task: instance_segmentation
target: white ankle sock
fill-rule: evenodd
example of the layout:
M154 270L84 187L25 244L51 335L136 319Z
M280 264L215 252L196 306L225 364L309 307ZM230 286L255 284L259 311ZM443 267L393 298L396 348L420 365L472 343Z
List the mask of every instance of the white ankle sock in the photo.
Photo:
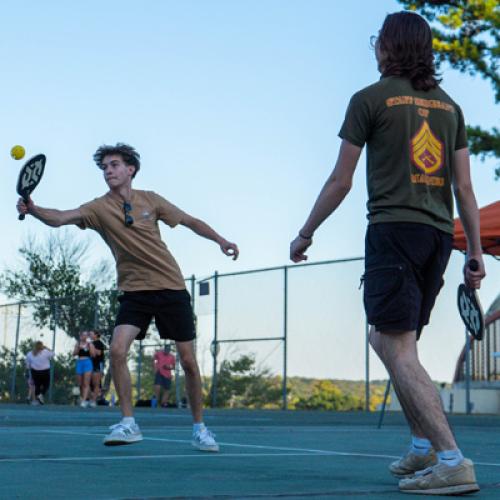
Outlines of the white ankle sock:
M428 439L424 438L417 437L412 435L411 451L415 454L421 456L429 454L430 450L432 446L430 441Z
M463 455L459 449L453 450L443 450L437 452L438 462L445 464L451 467L454 466L459 465L464 459Z
M133 417L123 417L121 421L122 424L130 426L135 424L135 418Z
M195 433L201 431L205 428L205 426L203 422L199 423L194 423L193 426L193 432Z

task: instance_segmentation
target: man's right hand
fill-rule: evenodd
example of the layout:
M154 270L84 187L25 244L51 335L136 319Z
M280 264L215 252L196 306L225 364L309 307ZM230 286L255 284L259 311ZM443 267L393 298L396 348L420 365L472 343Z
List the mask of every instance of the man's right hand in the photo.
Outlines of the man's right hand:
M21 197L20 199L19 197L16 207L17 209L19 214L23 214L25 215L31 213L32 210L34 206L33 200L29 197L27 202Z

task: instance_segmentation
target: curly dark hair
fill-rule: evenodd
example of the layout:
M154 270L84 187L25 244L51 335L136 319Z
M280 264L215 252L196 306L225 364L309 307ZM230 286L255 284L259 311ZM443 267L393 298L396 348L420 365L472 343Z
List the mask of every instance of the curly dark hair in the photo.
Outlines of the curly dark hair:
M429 24L418 14L406 11L403 11L387 15L378 36L377 42L379 49L384 55L382 76L399 76L408 78L415 90L427 91L436 87L441 81L436 73L432 43L432 33Z
M135 171L131 178L134 178L140 168L140 155L132 146L122 143L118 143L114 146L110 145L103 145L99 147L93 156L93 158L98 167L102 169L102 162L105 156L110 155L120 155L126 164L135 167Z

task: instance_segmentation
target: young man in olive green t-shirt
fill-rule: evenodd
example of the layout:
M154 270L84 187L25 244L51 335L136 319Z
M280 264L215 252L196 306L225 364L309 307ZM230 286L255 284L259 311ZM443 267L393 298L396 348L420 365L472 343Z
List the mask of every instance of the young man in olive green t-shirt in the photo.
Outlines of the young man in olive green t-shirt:
M172 227L180 224L189 228L199 235L216 242L224 253L234 259L238 257L238 247L223 238L204 222L187 214L154 192L132 189L132 181L140 167L140 157L133 147L123 144L114 146L101 146L95 154L94 159L103 172L109 191L104 195L73 210L58 210L39 207L30 200L26 203L20 198L17 205L20 213L30 214L52 227L71 224L97 231L108 245L116 261L118 287L123 293L119 298L120 306L115 325L110 350L113 379L118 394L123 417L119 423L111 427L111 431L104 439L104 445L122 445L142 441L142 435L133 415L130 373L127 366L127 354L134 339L143 339L153 316L161 338L174 340L186 378L186 388L194 421L192 445L203 451L218 451L219 447L210 431L204 425L202 419L202 400L200 375L193 344L195 337L194 319L190 299L179 267L160 236L158 220Z
M464 267L465 280L476 289L485 275L479 232L479 214L471 184L469 160L463 115L459 107L438 85L433 62L431 30L422 17L408 11L388 15L375 44L376 57L382 76L380 81L354 94L351 100L339 135L342 141L336 166L321 192L306 222L291 245L290 256L295 263L306 259L305 252L312 243L313 233L338 206L350 190L353 174L363 146L367 145L368 224L365 248L364 301L366 314L371 325L370 342L388 370L412 433L412 443L408 454L390 465L390 472L400 479L399 487L402 492L432 494L470 493L478 490L472 462L462 456L445 417L439 396L429 376L418 360L416 342L426 324L443 281L443 275L451 252L453 232L453 191L468 240L467 258L480 262L477 272Z

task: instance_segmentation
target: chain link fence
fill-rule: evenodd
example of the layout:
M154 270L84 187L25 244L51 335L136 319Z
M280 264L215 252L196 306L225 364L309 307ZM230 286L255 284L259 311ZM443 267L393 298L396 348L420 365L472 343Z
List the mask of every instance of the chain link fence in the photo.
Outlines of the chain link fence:
M305 386L317 388L317 399L324 391L334 394L337 389L326 382L333 380L337 386L356 394L356 402L351 399L349 409L374 410L382 402L387 375L383 366L369 349L367 339L368 330L363 309L360 281L364 266L363 257L352 258L221 274L216 272L202 280L192 276L186 279L186 287L191 294L197 329L196 352L202 375L205 403L214 407L309 408L304 396ZM41 340L56 353L56 361L52 364L50 401L61 403L74 402L74 363L72 354L76 339L80 330L97 329L102 333L102 340L109 346L118 304L116 291L104 291L91 296L60 298L53 300L7 304L0 307L0 345L2 349L0 400L23 401L27 390L24 374L24 357L34 341ZM153 355L165 346L152 323L146 338L132 347L129 358L135 400L147 404L152 399L154 382ZM418 344L423 363L443 370L443 351L435 348L443 324L450 326L450 308L454 307L454 281L449 279L448 290L436 308L435 321ZM170 405L182 406L186 404L183 374L177 358L174 381L169 400ZM115 399L108 362L105 369L104 392L110 402ZM452 377L459 353L447 353L446 370ZM491 336L491 350L500 350L497 330ZM486 360L496 376L499 359ZM431 377L436 380L444 379L437 375L430 369ZM483 365L478 358L474 358L475 366ZM439 362L433 362L436 355L442 357ZM464 346L456 339L457 349ZM456 331L461 329L458 317Z

